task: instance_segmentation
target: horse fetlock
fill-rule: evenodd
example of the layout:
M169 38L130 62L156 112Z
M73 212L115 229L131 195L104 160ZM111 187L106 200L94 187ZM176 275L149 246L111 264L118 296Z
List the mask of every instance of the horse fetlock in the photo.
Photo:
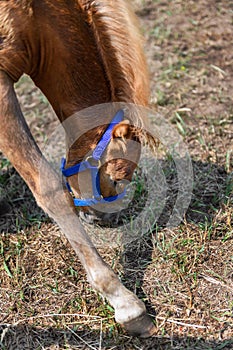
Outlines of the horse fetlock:
M146 309L144 304L141 300L140 301L136 295L127 290L126 289L127 293L125 293L121 296L117 296L117 298L112 298L111 303L115 308L115 317L116 321L122 324L129 322L134 319L138 317L142 314L146 312Z
M100 292L109 302L113 306L115 310L115 318L116 322L120 323L129 333L136 336L147 337L154 333L154 326L150 318L146 313L146 308L143 302L139 300L137 296L126 288L122 284L116 275L105 265L106 271L102 265L102 270L94 271L92 270L88 277L89 280L94 288Z

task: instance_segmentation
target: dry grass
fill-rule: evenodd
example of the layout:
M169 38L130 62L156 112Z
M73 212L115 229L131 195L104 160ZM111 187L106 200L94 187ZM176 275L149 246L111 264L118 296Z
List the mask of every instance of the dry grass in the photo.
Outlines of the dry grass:
M200 350L219 349L229 350L233 348L233 279L232 138L233 132L232 87L233 81L232 60L232 7L229 1L169 1L135 0L147 42L145 47L151 71L152 106L169 119L181 134L188 146L192 160L194 175L194 188L191 203L183 222L173 229L166 228L167 214L174 204L177 192L177 179L174 165L168 155L159 160L167 181L169 197L164 210L156 224L141 240L136 240L123 247L99 248L101 254L117 273L127 287L137 293L145 302L150 313L154 318L158 333L150 339L144 340L129 337L114 321L112 308L93 290L87 282L82 266L56 225L50 221L37 206L27 187L3 156L0 159L0 193L2 200L0 210L5 213L0 217L0 347L7 350L78 349L180 349ZM23 77L17 86L17 91L24 113L36 139L41 145L57 124L47 102L27 78ZM105 231L99 228L101 235Z

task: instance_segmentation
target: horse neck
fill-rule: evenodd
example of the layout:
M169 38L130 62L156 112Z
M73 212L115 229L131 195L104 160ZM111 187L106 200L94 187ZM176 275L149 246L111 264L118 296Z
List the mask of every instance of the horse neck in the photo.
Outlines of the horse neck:
M40 63L32 75L33 80L49 100L61 122L65 121L76 112L91 106L109 102L127 102L142 105L147 105L148 91L147 70L141 46L141 42L134 16L125 1L121 0L115 1L102 0L98 6L93 1L83 0L77 0L72 2L54 1L51 6L51 1L45 1L43 6L36 9L38 21L43 17L43 26L39 28L39 35L43 50L40 54ZM74 159L81 158L79 143L75 142L67 155L68 163L73 163ZM96 145L95 136L89 140Z
M38 21L43 17L43 27L39 26L40 39L43 49L40 53L40 61L39 68L33 75L33 79L49 100L61 122L78 110L101 103L123 101L143 105L147 105L148 95L148 86L146 65L141 47L141 43L134 17L126 2L122 0L116 2L104 0L97 6L95 2L86 0L77 0L69 3L57 1L51 6L51 1L43 1L47 7L47 12L44 5L36 9Z

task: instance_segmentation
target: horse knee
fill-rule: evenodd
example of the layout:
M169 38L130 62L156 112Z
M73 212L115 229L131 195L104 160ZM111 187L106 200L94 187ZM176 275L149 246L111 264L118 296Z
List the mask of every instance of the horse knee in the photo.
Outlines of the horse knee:
M40 168L39 176L37 180L37 184L36 188L32 191L36 199L38 205L49 215L56 220L54 216L58 217L72 212L74 211L72 198L65 186L62 180L61 176L54 172L50 166L46 164L41 170Z

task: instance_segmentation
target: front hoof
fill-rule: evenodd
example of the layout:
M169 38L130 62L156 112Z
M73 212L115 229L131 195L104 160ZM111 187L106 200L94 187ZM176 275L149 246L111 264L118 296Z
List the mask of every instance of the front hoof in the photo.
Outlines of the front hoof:
M147 314L146 312L136 318L130 321L123 323L122 325L130 335L139 337L143 338L147 338L151 336L156 332L156 328L151 319Z

